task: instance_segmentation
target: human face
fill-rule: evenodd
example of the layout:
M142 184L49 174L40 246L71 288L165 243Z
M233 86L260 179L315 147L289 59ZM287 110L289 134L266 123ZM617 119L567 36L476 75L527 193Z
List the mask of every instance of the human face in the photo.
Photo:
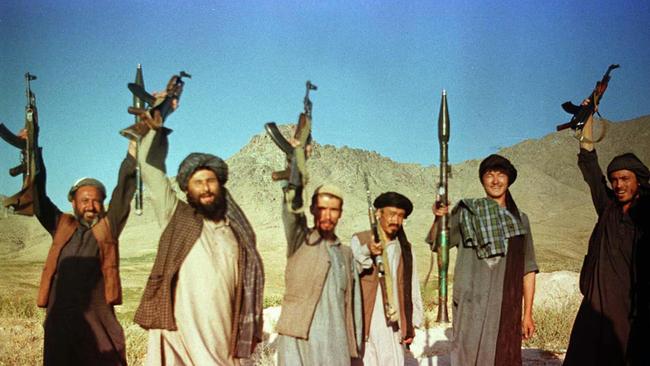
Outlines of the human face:
M94 222L104 211L103 202L104 198L102 193L97 187L91 186L82 186L76 190L75 194L72 201L72 206L76 216L81 220L90 223Z
M312 207L312 213L315 219L315 225L318 231L325 237L332 236L334 233L335 228L342 214L342 202L339 198L326 194L318 195L315 207Z
M482 184L487 196L499 202L503 201L505 204L505 196L508 189L509 179L506 173L502 171L498 170L488 170L483 174L482 179Z
M623 169L615 171L610 174L610 181L618 202L624 204L631 203L638 193L639 185L636 175L630 170Z
M209 169L200 169L193 173L188 182L187 195L195 202L203 206L208 206L214 203L220 191L220 185L215 173Z
M387 236L392 240L402 226L405 217L406 211L400 208L387 206L383 208L379 209L379 222L382 229Z

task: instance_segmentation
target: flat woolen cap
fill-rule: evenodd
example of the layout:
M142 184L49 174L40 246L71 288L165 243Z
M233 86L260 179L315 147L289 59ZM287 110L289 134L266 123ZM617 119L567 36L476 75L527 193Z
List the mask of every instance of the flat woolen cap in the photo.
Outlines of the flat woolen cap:
M508 185L512 185L515 181L517 177L517 170L508 159L500 155L496 154L492 154L486 158L480 163L479 170L479 178L482 183L482 177L486 172L491 170L502 171L508 176L509 180Z
M70 189L68 193L68 202L72 202L76 192L78 189L84 186L91 186L95 187L99 190L104 200L106 196L106 191L105 186L98 180L93 178L85 177L76 181Z
M411 201L405 196L399 193L390 191L383 193L376 198L373 203L373 206L378 209L386 207L394 207L399 208L405 210L405 219L412 213L413 209L413 205Z
M333 184L325 183L316 188L314 192L314 195L325 194L333 196L340 199L342 204L344 200L344 199L342 190L337 186Z
M610 177L613 172L620 170L627 170L631 171L635 174L638 181L645 189L650 189L649 179L650 181L650 171L634 153L625 153L617 156L611 161L607 168L607 176Z
M212 154L198 153L191 153L180 164L176 178L180 188L183 191L187 191L188 182L193 173L200 169L208 169L214 172L221 186L222 186L228 181L228 165L224 160Z

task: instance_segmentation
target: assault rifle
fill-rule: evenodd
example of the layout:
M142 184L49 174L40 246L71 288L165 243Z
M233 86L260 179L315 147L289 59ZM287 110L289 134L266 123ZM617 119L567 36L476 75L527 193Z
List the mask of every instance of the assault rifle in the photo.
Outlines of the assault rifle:
M384 313L387 324L390 326L391 310L387 298L385 274L385 270L382 255L376 255L373 260L377 268L377 272L383 304ZM368 214L371 231L372 239L374 243L380 243L381 241L378 230L377 219L375 215L375 210L373 206L369 184L368 175L364 173L364 182L366 193L368 208Z
M300 115L295 129L294 138L299 144L295 147L288 141L287 141L279 130L275 122L269 122L265 124L266 131L278 147L286 154L289 165L285 170L271 173L273 181L282 180L289 180L291 184L292 175L294 175L293 180L300 178L303 187L308 179L305 163L307 158L306 153L306 148L311 142L312 116L312 103L309 97L310 90L317 90L317 86L313 84L308 80L306 83L306 93L303 100L304 110Z
M166 119L174 110L173 104L180 99L184 85L183 77L191 78L191 75L182 70L178 75L173 75L167 84L165 92L155 96L149 93L144 89L144 85L137 82L128 84L128 88L134 96L145 102L149 106L148 110L142 107L132 106L127 109L128 113L135 115L140 117L142 123L137 123L120 131L120 134L128 138L137 140L144 136L150 128L160 128Z
M612 70L619 68L619 64L611 64L608 68L602 79L596 83L595 87L588 99L587 103L583 105L576 105L569 101L562 104L562 108L568 113L573 115L570 121L566 123L557 126L555 130L559 131L570 128L576 131L576 135L581 134L583 128L589 118L595 113L601 114L596 112L596 108L600 102L608 86L610 79L610 74Z
M36 80L36 76L28 72L25 74L26 90L26 96L27 102L25 108L25 131L16 135L11 132L4 124L0 123L0 137L11 145L21 150L21 163L17 166L9 170L9 174L14 177L22 173L23 177L22 189L19 192L4 200L4 207L13 207L15 213L29 216L36 215L38 195L36 190L35 179L38 170L37 163L40 159L41 149L38 145L38 116L35 99L35 95L32 93L30 82Z
M136 163L136 188L134 196L135 202L135 215L142 215L143 211L143 183L141 173L141 168L138 157L141 139L137 134L135 139L136 143L135 155ZM144 90L144 83L141 63L138 64L134 84ZM136 109L144 109L144 101L137 95L133 93L133 103L132 107ZM142 121L140 115L134 115L136 125Z

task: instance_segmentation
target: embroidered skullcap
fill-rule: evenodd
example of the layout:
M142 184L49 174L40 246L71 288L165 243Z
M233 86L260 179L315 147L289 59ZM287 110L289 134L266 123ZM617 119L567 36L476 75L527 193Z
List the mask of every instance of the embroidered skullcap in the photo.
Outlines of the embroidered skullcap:
M486 158L480 163L479 170L479 178L482 182L482 177L486 172L491 170L496 171L503 171L508 177L508 186L512 185L515 181L517 177L517 170L508 159L500 155L496 154L492 154Z
M631 171L635 174L638 181L645 189L650 189L650 185L649 181L650 177L650 172L647 166L646 167L634 153L625 153L617 156L611 161L607 168L607 174L609 178L613 172L620 170L627 170Z
M314 196L322 194L325 194L333 196L340 199L342 204L344 199L342 190L337 186L332 184L326 183L325 183L316 188L314 192Z
M405 211L405 219L412 213L413 209L413 205L411 201L405 196L399 193L395 192L385 192L380 195L375 199L373 203L374 207L378 209L386 207L394 207L402 209Z
M76 181L70 189L68 195L68 201L72 202L76 192L79 188L86 186L90 186L95 187L99 190L102 195L102 201L106 196L106 191L105 186L98 180L93 178L85 177Z
M183 191L187 191L188 182L191 176L199 169L208 169L214 172L219 182L222 186L227 182L228 176L228 166L225 161L215 155L202 153L191 153L180 164L176 178L180 188Z

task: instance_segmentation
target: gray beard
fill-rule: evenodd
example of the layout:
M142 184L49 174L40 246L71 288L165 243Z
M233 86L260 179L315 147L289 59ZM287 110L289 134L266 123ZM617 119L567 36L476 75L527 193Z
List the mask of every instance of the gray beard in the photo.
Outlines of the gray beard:
M81 225L86 226L84 227L90 228L94 226L100 220L100 216L98 215L96 215L94 219L91 221L90 222L84 219L83 216L75 212L75 216Z

